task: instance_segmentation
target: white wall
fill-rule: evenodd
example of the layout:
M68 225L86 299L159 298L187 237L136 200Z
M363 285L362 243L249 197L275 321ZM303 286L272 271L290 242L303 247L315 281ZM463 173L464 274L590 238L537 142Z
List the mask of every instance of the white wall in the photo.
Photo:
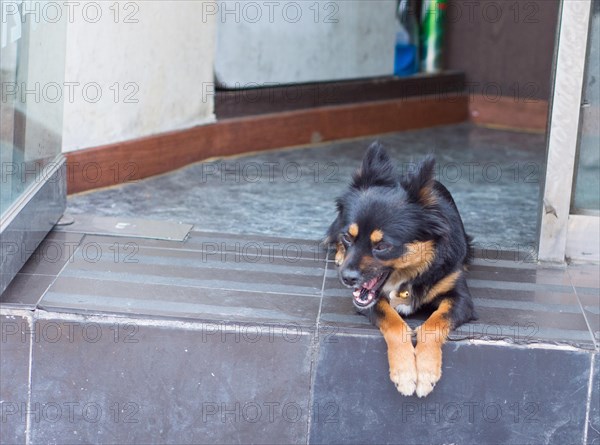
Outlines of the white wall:
M212 95L206 95L206 85L213 82L213 62L215 43L215 18L202 19L203 1L162 1L119 2L117 9L114 2L84 2L68 11L71 18L67 31L63 141L63 151L67 152L194 126L214 120ZM99 19L97 5L102 6Z
M0 77L2 94L0 106L0 135L2 149L0 155L2 162L30 161L53 158L60 152L63 123L62 104L65 61L66 30L67 20L66 15L58 13L54 15L47 9L43 11L40 3L35 9L33 2L25 6L16 1L0 3L0 15L2 19L0 26ZM28 123L24 126L16 125L16 111L25 115ZM18 141L16 151L11 149L16 136ZM18 152L17 158L12 157Z
M215 71L219 82L230 88L235 88L272 83L288 83L336 80L389 75L393 74L395 39L398 25L395 16L396 0L322 0L269 2L265 1L247 2L236 0L228 0L207 4L204 13L204 18L217 18L217 46Z

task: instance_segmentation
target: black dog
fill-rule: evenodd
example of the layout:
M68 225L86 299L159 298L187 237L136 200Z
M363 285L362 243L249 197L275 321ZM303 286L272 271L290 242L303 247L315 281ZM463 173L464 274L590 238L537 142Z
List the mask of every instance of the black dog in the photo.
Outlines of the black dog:
M400 393L407 395L415 393L420 397L429 394L441 376L442 346L451 330L475 317L472 300L465 279L464 272L470 260L470 239L465 233L462 221L452 196L442 184L433 179L435 162L432 156L427 157L417 165L416 170L401 178L396 174L390 158L380 144L374 143L369 148L347 192L337 200L338 216L329 228L326 241L337 245L336 262L342 284L354 289L354 306L379 327L387 343L391 378ZM399 314L409 315L425 304L435 309L425 323L416 329L416 348L412 342L412 331Z

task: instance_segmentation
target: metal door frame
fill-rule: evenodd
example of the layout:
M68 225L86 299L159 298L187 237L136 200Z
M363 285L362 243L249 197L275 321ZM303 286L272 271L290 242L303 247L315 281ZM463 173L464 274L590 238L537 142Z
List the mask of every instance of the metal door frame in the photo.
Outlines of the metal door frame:
M577 154L581 120L581 111L589 35L592 4L592 0L579 0L577 1L563 1L561 5L556 55L555 74L547 141L547 159L544 185L543 189L539 230L538 258L540 262L563 263L568 260L600 261L600 219L597 215L571 214L571 205L575 182Z

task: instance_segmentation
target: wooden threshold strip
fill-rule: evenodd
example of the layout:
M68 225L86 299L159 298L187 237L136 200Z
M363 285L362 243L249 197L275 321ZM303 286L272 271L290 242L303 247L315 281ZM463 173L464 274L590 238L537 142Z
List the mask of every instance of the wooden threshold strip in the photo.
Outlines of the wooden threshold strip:
M214 123L113 144L66 153L68 174L68 193L71 194L133 181L168 172L192 163L214 157L233 155L256 151L304 145L308 144L458 123L468 120L469 115L467 95L435 95L304 109L300 110L221 120Z

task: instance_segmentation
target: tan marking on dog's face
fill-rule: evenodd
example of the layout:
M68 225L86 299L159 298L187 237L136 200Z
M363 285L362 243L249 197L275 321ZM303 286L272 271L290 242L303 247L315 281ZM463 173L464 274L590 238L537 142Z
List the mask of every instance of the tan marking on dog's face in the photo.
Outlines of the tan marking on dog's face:
M383 238L383 233L381 230L377 229L373 231L370 236L370 239L373 244L376 244L380 242Z
M434 260L436 254L435 249L435 245L433 241L426 241L424 242L414 242L406 245L406 253L400 257L395 259L383 262L383 264L394 268L402 276L403 281L407 281L423 273L430 267Z
M438 296L443 294L451 290L455 287L456 282L461 275L462 271L455 271L437 282L435 285L430 288L425 297L422 303L428 303L434 300Z
M335 257L335 264L338 266L342 266L340 265L344 262L346 250L344 245L341 243L337 243L337 249Z
M359 228L357 224L355 223L354 223L349 226L348 232L351 236L355 238L357 237L359 232Z

